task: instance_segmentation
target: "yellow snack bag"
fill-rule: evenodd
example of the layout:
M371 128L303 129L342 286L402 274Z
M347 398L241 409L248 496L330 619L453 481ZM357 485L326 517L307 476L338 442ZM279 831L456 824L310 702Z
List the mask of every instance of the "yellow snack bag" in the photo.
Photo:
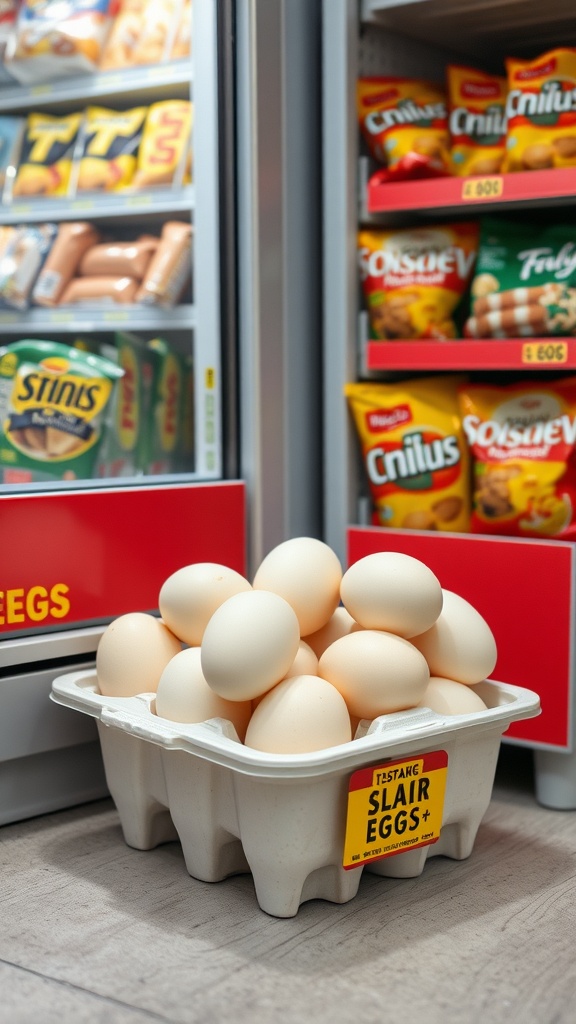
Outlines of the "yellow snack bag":
M504 157L506 140L506 122L505 115L507 88L507 79L463 66L448 65L447 76L452 167L453 173L457 175L489 175L500 172Z
M27 119L18 168L13 187L13 196L65 195L68 189L74 149L82 118L80 113L60 117L42 113L30 113Z
M78 191L118 191L131 185L136 170L138 149L142 138L143 126L147 112L147 107L140 107L125 111L118 111L97 107L89 107L85 115L82 151L79 163L77 186Z
M475 533L576 540L576 376L560 380L519 382L508 385L465 384L460 388L459 399L464 430L474 466L474 506L470 529Z
M358 434L374 508L374 524L394 528L464 532L469 529L470 505L469 458L458 408L457 391L464 379L453 375L423 378L393 383L350 383L345 386L345 392Z
M188 100L166 100L152 105L149 109L146 119L142 141L140 146L134 184L137 187L178 184L182 180L191 136L193 117L193 104Z
M361 282L370 321L373 338L386 340L417 339L444 340L458 336L453 314L468 285L475 263L478 245L479 227L475 221L400 229L360 231L358 238L358 248Z
M508 80L506 156L503 169L507 172L576 166L576 48L561 48L549 51L535 60L520 60L509 58L506 62Z
M427 81L395 77L369 77L359 79L357 87L357 108L359 124L370 153L374 159L387 167L389 179L402 179L443 175L450 173L450 145L448 129L446 95L443 88Z

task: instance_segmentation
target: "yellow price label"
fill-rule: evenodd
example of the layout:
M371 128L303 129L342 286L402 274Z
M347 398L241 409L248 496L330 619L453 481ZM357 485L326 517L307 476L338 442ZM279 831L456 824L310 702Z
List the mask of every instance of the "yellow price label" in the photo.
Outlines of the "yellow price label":
M407 759L386 762L377 766L358 770L350 777L347 816L343 860L343 868L350 869L372 861L436 842L439 838L442 822L447 772L448 754L441 750Z
M207 390L213 390L215 386L215 377L216 379L215 369L211 367L207 367L205 371L205 386Z
M467 201L489 200L502 197L504 190L504 180L502 176L489 176L491 177L471 178L465 179L462 186L462 200Z
M550 341L551 342L524 343L522 347L522 363L529 365L564 364L568 361L568 346L566 342L562 342Z

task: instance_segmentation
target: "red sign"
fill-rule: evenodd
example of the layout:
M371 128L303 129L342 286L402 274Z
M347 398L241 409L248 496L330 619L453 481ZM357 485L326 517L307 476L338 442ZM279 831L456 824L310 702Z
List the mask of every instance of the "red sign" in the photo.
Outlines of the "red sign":
M408 554L421 560L433 570L443 587L458 594L470 602L487 621L496 639L498 656L493 679L527 688L539 693L543 714L533 719L513 723L505 735L537 746L545 745L568 750L571 743L570 724L575 562L575 546L567 542L530 539L439 534L376 528L354 529L348 531L348 559L350 564L375 551L393 551Z
M156 611L159 591L164 580L180 567L199 561L219 562L245 575L245 486L238 481L203 484L178 484L0 496L0 529L3 543L0 558L0 634L18 635L110 619L130 611Z

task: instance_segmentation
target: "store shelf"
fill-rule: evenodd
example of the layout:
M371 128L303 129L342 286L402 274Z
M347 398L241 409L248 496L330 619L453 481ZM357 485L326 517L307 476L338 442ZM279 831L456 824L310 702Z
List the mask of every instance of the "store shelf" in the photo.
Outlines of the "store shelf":
M134 331L164 332L169 330L192 329L196 323L196 314L194 305L182 305L169 309L131 305L125 306L99 308L79 306L53 309L33 308L21 312L13 310L0 310L0 330L5 334L36 334L49 331L56 333L101 332L119 330L129 328Z
M562 45L573 45L576 37L573 0L550 0L544 5L538 0L362 0L362 21L376 23L390 31L397 32L446 50L451 49L458 53L469 54L475 61L493 63L508 55L524 56Z
M15 113L30 109L70 107L76 109L84 102L113 101L114 107L124 107L133 102L151 103L167 98L190 98L193 78L192 61L179 61L170 64L103 72L30 86L10 85L0 87L0 106L3 113Z
M469 213L474 217L479 208L508 209L558 204L563 206L576 204L576 167L549 170L522 172L485 177L446 177L416 181L391 182L384 180L386 171L380 170L371 175L366 184L366 208L369 215L384 213L418 211L425 213Z
M65 197L55 198L32 199L27 201L16 201L9 205L0 208L0 225L68 221L83 218L105 220L111 219L118 220L155 217L174 214L189 213L194 207L195 192L193 186L186 186L179 189L168 189L146 190L140 192L108 194L95 194L69 199Z
M428 341L368 341L365 346L365 368L370 371L392 370L457 370L513 370L536 371L576 369L576 339L535 338L530 340L522 339L492 340L459 340L442 342Z

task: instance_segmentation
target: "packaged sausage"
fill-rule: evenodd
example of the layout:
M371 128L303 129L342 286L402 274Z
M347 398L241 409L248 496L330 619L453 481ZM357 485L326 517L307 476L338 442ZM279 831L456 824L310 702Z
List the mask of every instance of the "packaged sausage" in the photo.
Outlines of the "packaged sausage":
M38 340L22 340L0 348L0 480L5 483L59 479L88 479L94 475L96 459L104 425L105 411L115 384L123 372L118 366L104 359L57 342Z
M507 59L508 94L506 110L507 124L506 156L502 170L510 172L576 166L576 48L559 48L545 53L534 60Z
M36 281L32 294L34 304L51 308L59 303L67 286L76 273L84 253L99 240L99 233L90 222L68 222L59 225L56 238Z
M467 383L460 387L459 398L463 427L474 465L474 504L471 522L471 532L513 536L555 538L572 541L576 539L576 376L561 380L518 382L502 386Z
M33 0L21 0L15 31L7 46L5 60L10 73L23 85L41 84L72 75L91 73L95 71L101 59L104 46L117 10L117 0Z
M478 257L471 289L471 314L464 326L465 336L473 338L502 338L574 335L576 331L576 227L568 223L539 223L486 216L482 222Z
M124 68L139 65L152 65L165 63L170 57L181 16L182 0L122 0L120 10L108 39L100 64L103 70Z
M77 191L119 191L131 185L136 168L138 151L142 137L143 127L147 112L147 107L139 107L124 111L117 111L99 107L90 107L86 110L82 130L76 184Z
M133 183L136 188L164 185L178 185L182 184L191 138L193 114L193 104L188 100L166 100L152 105L148 110Z
M153 256L144 279L136 295L136 302L148 305L173 306L180 300L191 272L192 252L191 244L192 228L190 224L177 221L166 222L163 227L159 244Z
M473 271L477 252L479 228L475 221L450 224L399 229L360 231L358 238L358 250L361 284L369 316L372 337L384 340L417 339L445 340L456 337L458 332L454 314L469 284Z
M21 310L27 309L30 305L33 288L50 251L57 233L57 226L53 224L17 226L7 240L0 258L0 305Z
M387 177L391 179L410 179L450 174L450 144L446 93L442 87L423 80L396 77L369 77L360 79L357 86L357 109L360 128L371 156L388 169Z
M13 196L62 196L67 194L75 146L83 114L77 113L61 117L43 113L30 113L27 118L22 144L19 163L12 191Z
M463 376L447 375L388 383L350 383L345 386L345 393L361 446L362 457L374 510L374 525L396 528L463 532L469 529L470 503L469 459L458 406L458 388L464 381Z
M507 79L460 65L447 65L447 80L452 171L457 175L490 175L500 172L505 154L506 136L506 116Z
M148 268L159 243L159 238L147 235L131 242L112 241L91 246L81 260L79 268L80 276L103 276L130 277L140 281L145 277Z
M139 283L131 277L77 277L71 281L64 291L61 301L61 305L80 304L86 305L107 306L114 304L133 304L136 300L135 298Z

